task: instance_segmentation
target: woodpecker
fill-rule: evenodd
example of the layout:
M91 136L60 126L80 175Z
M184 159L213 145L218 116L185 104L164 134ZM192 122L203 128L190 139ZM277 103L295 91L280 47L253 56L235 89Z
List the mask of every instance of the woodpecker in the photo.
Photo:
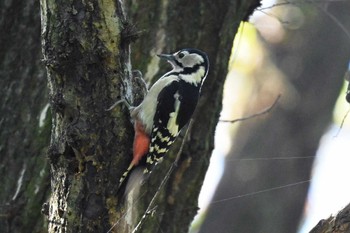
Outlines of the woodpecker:
M188 48L179 51L173 54L161 54L157 56L164 59L171 64L173 69L165 74L158 80L154 84L146 95L141 104L135 107L130 107L130 113L134 126L135 133L133 147L133 158L128 168L123 174L120 180L119 189L123 182L133 168L138 165L144 165L143 174L150 173L155 165L162 161L163 157L167 152L184 126L188 123L196 107L200 94L202 85L208 73L209 67L208 55L198 49Z

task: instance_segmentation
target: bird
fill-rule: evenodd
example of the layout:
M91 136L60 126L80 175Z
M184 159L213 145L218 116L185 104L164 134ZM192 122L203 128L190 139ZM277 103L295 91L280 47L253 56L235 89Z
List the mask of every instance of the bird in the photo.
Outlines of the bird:
M121 186L130 173L135 167L142 166L143 174L150 174L155 165L162 161L164 156L172 145L182 129L190 120L195 110L200 96L202 85L208 74L209 68L209 60L207 54L199 49L189 48L184 48L172 54L159 54L158 57L165 60L172 65L172 69L159 78L151 87L141 103L136 107L128 105L130 114L134 127L133 158L129 166L120 178L118 190ZM127 101L120 101L125 103Z

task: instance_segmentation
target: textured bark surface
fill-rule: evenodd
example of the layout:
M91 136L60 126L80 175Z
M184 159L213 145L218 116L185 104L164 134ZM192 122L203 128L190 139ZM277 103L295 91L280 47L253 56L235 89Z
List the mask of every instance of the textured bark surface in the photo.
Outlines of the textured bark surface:
M309 232L312 233L349 233L350 231L350 204L349 204L335 216L332 216L327 219L320 220L320 222Z
M0 85L0 208L0 232L45 232L46 228L41 210L42 203L46 200L49 190L49 184L48 165L46 157L46 149L49 143L51 124L51 115L48 106L48 94L46 88L46 72L44 66L41 62L40 25L39 2L34 0L23 1L17 0L0 1Z
M288 79L288 86L285 90L293 90L292 98L288 99L288 93L283 91L280 103L268 116L244 122L240 125L232 151L226 162L225 171L213 200L220 200L271 188L277 187L281 188L233 199L211 205L205 222L200 232L248 232L293 233L297 231L304 207L304 202L308 189L308 181L311 173L312 159L289 159L287 158L314 156L318 147L320 138L331 121L333 108L341 87L350 56L350 48L349 39L344 31L323 11L312 5L301 5L305 17L303 26L297 30L289 30L281 43L270 45L270 50L276 65L281 69ZM349 2L336 2L328 5L326 9L348 28L350 28L348 16ZM252 111L258 112L264 102L263 92L258 92L268 80L267 76L264 80L258 81L256 93L252 93L248 108L251 112L253 104L257 102L258 109ZM239 161L240 158L253 160L247 161ZM254 158L267 158L264 160L254 160ZM278 157L283 159L268 159Z
M112 111L106 111L122 94L132 101L132 88L130 74L128 28L120 1L68 1L60 2L52 0L42 0L41 4L42 12L42 43L45 63L48 71L48 81L50 92L50 100L52 109L53 125L49 154L51 169L51 194L49 204L49 232L107 232L114 220L118 218L116 188L124 166L126 166L132 143L132 128L128 119L128 113L119 107ZM130 93L121 93L126 90Z

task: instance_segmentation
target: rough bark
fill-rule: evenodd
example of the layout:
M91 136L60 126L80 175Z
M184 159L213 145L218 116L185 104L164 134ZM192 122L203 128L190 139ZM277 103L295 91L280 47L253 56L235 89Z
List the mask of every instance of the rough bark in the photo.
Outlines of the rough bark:
M349 204L335 216L332 216L327 219L320 220L320 222L309 232L312 233L349 233L350 231L350 204Z
M271 158L305 157L315 155L320 138L331 121L333 108L340 89L350 56L350 48L349 39L344 31L326 14L315 6L301 4L305 17L303 26L297 30L289 30L281 43L269 45L274 61L287 77L288 86L285 90L292 88L294 93L293 98L288 99L288 93L283 91L281 103L267 117L263 117L242 123L238 130L235 142L225 167L225 171L213 200L219 200L253 192L309 180L311 174L312 159L276 160L267 160ZM211 205L205 222L200 232L261 232L280 233L296 232L303 212L304 202L308 188L308 181L298 184L253 195ZM350 28L348 17L349 2L329 3L327 10L348 28ZM253 112L258 110L264 101L263 92L259 92L269 79L265 77L263 81L258 81L257 96L253 92L247 109ZM245 158L253 159L251 161L231 162L232 158L236 159ZM256 102L259 107L252 111L252 106ZM267 158L263 160L254 160L254 158Z
M0 96L0 225L0 232L45 232L46 224L40 210L43 202L47 199L49 188L49 171L45 153L49 142L51 125L51 115L48 106L48 95L46 89L46 74L44 66L41 62L40 25L39 2L34 0L22 1L16 0L0 1L0 85L1 89Z
M105 111L123 94L127 99L132 100L132 85L130 76L129 47L129 28L125 19L121 2L108 0L98 1L67 1L41 0L42 16L42 43L45 63L47 68L53 124L49 154L51 169L51 194L49 204L49 232L107 232L111 225L118 217L116 188L123 169L126 165L132 146L132 128L128 119L128 112L119 107L117 111ZM121 93L127 89L128 93Z

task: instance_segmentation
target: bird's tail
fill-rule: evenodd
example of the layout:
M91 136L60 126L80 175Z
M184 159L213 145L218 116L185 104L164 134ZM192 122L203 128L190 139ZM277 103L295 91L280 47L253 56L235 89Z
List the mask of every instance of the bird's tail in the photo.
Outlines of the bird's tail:
M134 160L132 161L126 171L124 172L119 181L119 185L117 190L117 194L118 193L125 188L125 190L124 194L127 194L133 187L137 186L141 186L149 176L155 164L152 164L146 163L146 157L145 155L137 165L136 165Z
M138 166L134 168L129 175L127 180L125 189L124 194L125 195L129 196L129 193L139 193L140 188L143 184L147 176L146 175L144 172L144 167L142 166Z
M118 191L116 192L119 192L124 184L125 184L126 178L128 178L128 177L130 173L135 167L134 163L132 161L127 169L122 175L119 181L118 189L117 189Z
M137 165L136 167L132 161L131 163L126 171L124 172L119 181L119 187L118 185L117 193L118 193L125 188L124 195L128 193L137 186L141 186L145 180L147 176L148 178L148 173L145 165Z

